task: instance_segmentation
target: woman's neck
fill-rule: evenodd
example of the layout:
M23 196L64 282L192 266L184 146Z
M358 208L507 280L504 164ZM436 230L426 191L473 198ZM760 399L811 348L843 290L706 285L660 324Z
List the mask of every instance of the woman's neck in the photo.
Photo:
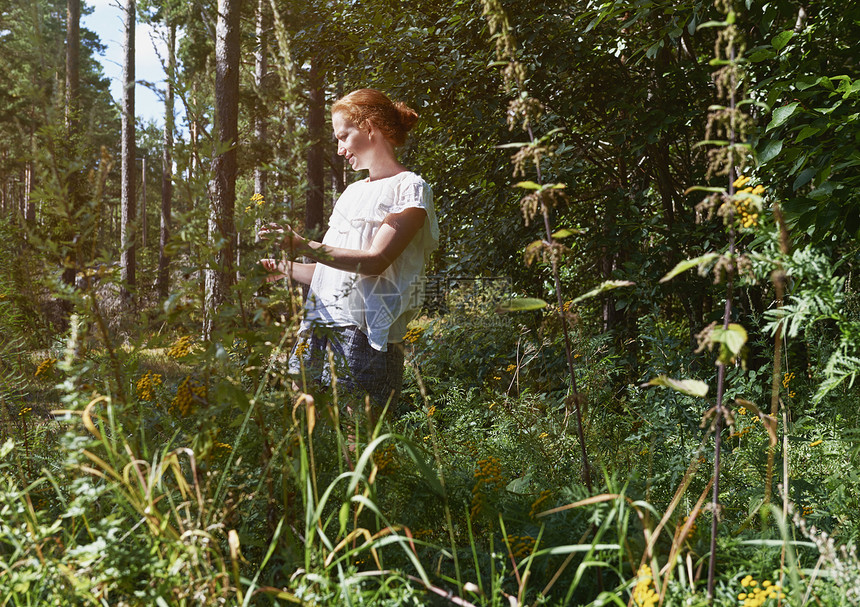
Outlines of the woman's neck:
M369 168L369 172L368 181L374 181L391 177L407 170L402 164L398 162L395 158L391 158L389 161L377 163L373 166Z

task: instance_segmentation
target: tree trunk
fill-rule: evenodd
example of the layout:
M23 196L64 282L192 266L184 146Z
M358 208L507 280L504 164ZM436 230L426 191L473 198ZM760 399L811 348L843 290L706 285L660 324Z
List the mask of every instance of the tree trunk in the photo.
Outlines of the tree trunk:
M125 0L125 38L124 42L123 85L121 128L121 263L122 295L127 299L136 284L136 254L134 221L136 216L135 209L135 181L134 176L136 165L135 132L135 108L134 104L135 82L135 30L136 4L135 0Z
M78 126L80 67L80 0L68 0L67 7L66 73L65 86L65 113L68 151L73 154L78 136ZM63 259L64 269L62 277L64 284L74 285L76 273L77 257L73 226L66 226L66 240L70 243L65 248ZM78 205L81 185L78 170L70 174L66 183L69 216L73 217ZM69 311L68 306L63 306Z
M268 68L268 32L271 27L271 18L269 14L269 0L258 0L256 23L257 49L255 53L255 76L254 81L257 94L257 102L255 107L254 124L255 139L258 152L256 159L254 171L254 183L255 193L259 194L265 198L267 186L267 174L262 165L266 159L264 151L268 141L267 122L265 113L266 109L264 101L264 89Z
M319 61L314 56L311 60L309 76L308 130L311 143L307 155L307 176L308 186L306 198L305 229L308 236L313 237L323 224L324 216L325 148L326 142L324 137L325 119L325 102L323 78L319 68Z
M166 299L169 288L169 257L166 252L170 234L173 186L172 186L174 114L175 110L174 84L176 61L175 47L176 37L176 24L171 21L168 25L168 32L167 49L168 57L165 99L165 120L163 136L160 231L159 248L159 255L156 286L159 299Z
M79 95L80 69L80 0L67 0L67 32L65 98L65 115L67 128L72 132L74 124L77 120L77 115Z
M238 107L239 79L239 15L241 0L219 0L215 52L216 67L215 74L215 125L216 150L212 165L212 177L210 184L209 243L217 247L214 266L206 272L206 316L203 333L206 339L211 338L219 308L226 299L231 282L231 274L236 239L234 223L235 191L237 171Z

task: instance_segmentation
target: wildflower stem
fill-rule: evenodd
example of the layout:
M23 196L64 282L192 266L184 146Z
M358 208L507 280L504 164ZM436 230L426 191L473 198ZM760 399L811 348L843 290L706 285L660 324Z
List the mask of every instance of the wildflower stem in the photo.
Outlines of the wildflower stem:
M725 365L722 361L718 361L717 391L715 413L715 435L714 478L712 498L712 527L711 531L707 594L709 602L713 601L714 593L716 558L716 540L718 531L719 513L719 483L722 419L723 413L723 397L725 390ZM734 274L733 268L731 264L727 268L727 290L723 321L723 329L727 331L731 318ZM735 129L735 111L736 107L735 90L736 82L734 69L732 69L729 88L730 92L731 123L729 132L730 150L734 145L736 136ZM730 200L734 197L735 190L733 174L734 170L734 155L732 151L729 155L729 164L728 175L729 183L728 196ZM728 252L729 258L734 259L735 247L735 235L734 222L730 220L728 235L729 243ZM729 41L729 55L733 68L735 60L735 50L733 42ZM732 205L729 212L734 213Z

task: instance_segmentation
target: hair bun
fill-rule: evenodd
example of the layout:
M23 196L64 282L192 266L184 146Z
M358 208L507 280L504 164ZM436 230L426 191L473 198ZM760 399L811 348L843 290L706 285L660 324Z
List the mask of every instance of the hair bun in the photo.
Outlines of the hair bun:
M399 101L394 103L400 117L400 121L405 132L411 130L418 120L418 116L417 112L402 102Z

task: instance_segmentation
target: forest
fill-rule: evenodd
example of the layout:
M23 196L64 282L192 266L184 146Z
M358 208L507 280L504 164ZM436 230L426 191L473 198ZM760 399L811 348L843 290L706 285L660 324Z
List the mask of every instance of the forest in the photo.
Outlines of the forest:
M101 64L106 42L81 22L93 9L85 0L0 0L0 473L0 605L171 606L212 605L705 606L860 606L860 381L860 5L852 0L425 0L121 0L122 98L114 99ZM281 255L257 231L272 220L321 236L335 200L362 173L349 170L332 133L330 106L347 92L372 87L414 108L420 117L398 159L432 186L441 235L428 267L423 313L408 326L402 395L379 415L334 387L306 393L294 386L285 368L302 314L303 290L289 280L268 283L258 260ZM135 71L135 27L157 31L166 80ZM164 110L159 122L141 119L134 102L137 87L153 88Z

